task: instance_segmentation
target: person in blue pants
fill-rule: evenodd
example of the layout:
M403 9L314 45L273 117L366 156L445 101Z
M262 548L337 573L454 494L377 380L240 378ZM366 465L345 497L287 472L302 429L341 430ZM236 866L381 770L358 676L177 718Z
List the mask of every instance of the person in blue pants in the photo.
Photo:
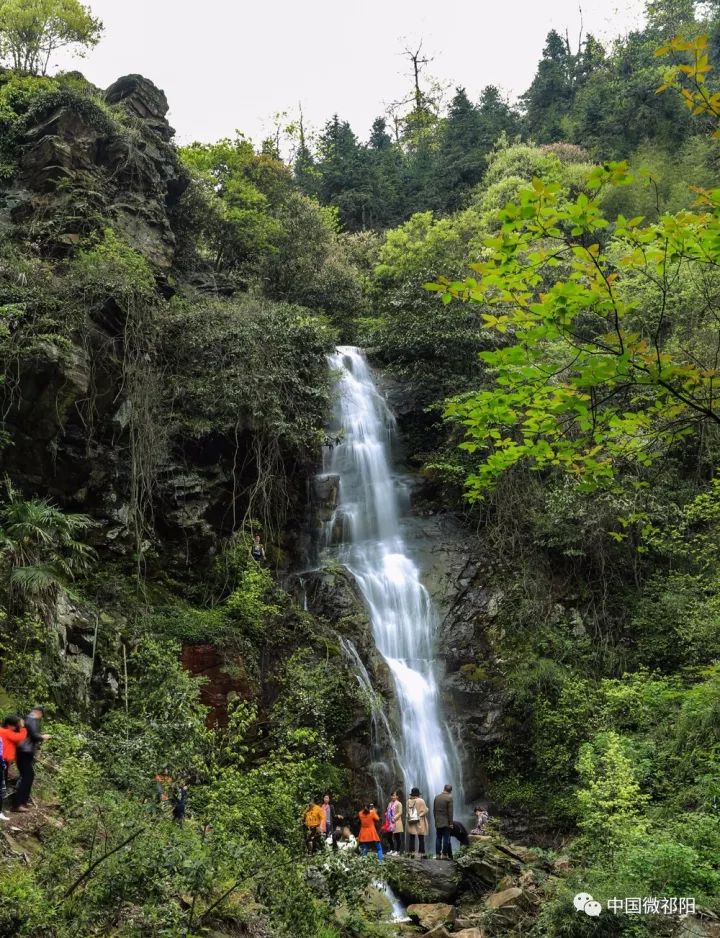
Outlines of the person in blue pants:
M453 825L453 806L452 785L446 784L443 791L434 798L433 811L436 833L436 859L452 859L452 850L450 841Z
M375 809L374 803L367 803L358 815L360 824L360 828L358 840L361 852L365 857L368 853L371 845L373 847L379 860L383 860L384 855L376 824L381 820Z

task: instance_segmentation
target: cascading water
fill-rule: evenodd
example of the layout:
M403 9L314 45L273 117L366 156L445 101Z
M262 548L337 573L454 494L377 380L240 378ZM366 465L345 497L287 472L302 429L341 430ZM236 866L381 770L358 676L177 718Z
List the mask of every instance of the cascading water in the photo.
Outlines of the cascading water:
M430 802L448 781L460 785L458 760L442 719L434 659L436 619L429 595L419 579L419 570L408 555L402 534L400 504L404 489L391 470L389 455L394 419L376 386L361 350L341 345L329 361L337 377L337 402L330 434L336 443L326 451L324 472L339 477L338 505L325 530L325 549L352 572L370 614L376 646L393 673L401 720L401 737L397 754L404 777L405 791L416 785Z

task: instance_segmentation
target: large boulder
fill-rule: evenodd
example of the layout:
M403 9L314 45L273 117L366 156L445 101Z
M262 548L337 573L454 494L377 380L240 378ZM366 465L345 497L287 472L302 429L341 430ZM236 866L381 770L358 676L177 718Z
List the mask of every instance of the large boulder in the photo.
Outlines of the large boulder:
M44 253L62 254L75 247L83 237L96 231L99 219L119 231L131 246L142 253L164 281L173 266L176 242L169 216L190 181L169 141L173 132L166 119L167 103L164 94L147 79L136 75L122 78L107 91L106 101L132 115L131 127L126 120L117 122L88 95L59 90L41 101L21 140L17 172L11 183L0 192L0 230L31 229L36 242L42 246Z
M505 879L518 876L523 871L523 861L502 845L495 842L481 842L473 845L457 857L456 864L462 878L462 890L464 894L483 895L495 889Z
M486 899L486 906L494 921L509 926L515 926L533 910L533 900L520 886L512 886L492 894Z
M407 911L408 916L421 927L428 932L437 928L452 924L455 917L455 911L452 905L444 903L416 903L408 906Z
M435 860L419 860L398 857L389 859L385 865L386 878L393 889L406 903L428 903L453 902L457 896L460 888L461 874L454 862Z

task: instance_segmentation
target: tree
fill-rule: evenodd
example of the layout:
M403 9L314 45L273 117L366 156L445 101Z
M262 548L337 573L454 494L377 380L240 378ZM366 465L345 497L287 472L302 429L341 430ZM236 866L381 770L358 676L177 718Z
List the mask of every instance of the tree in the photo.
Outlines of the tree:
M199 219L204 240L204 247L217 271L256 267L265 251L272 250L282 232L274 214L284 202L293 187L290 171L271 154L255 152L251 142L238 135L234 140L226 139L210 144L195 143L181 150L181 158L191 172L204 203Z
M379 117L373 123L366 151L369 165L370 181L370 200L368 206L368 225L373 228L382 229L390 228L404 219L405 188L404 167L404 155L400 146L394 143L387 130L386 118Z
M563 39L557 31L551 30L547 36L542 58L538 66L537 72L530 87L520 99L526 111L526 123L529 135L538 143L549 143L564 139L566 135L564 121L570 111L574 95L574 80L575 58L572 53L567 39Z
M467 480L471 497L480 497L511 467L522 462L535 469L560 468L579 478L586 490L612 483L619 465L650 465L675 443L707 422L720 425L720 390L717 386L718 283L715 269L720 263L720 189L704 193L702 211L662 217L656 224L641 226L642 219L617 218L611 240L601 205L603 190L632 180L624 163L608 163L591 171L584 187L595 196L584 193L567 202L559 184L536 180L500 212L501 232L487 241L489 260L470 266L480 277L429 285L449 302L454 296L486 305L482 315L486 328L505 338L505 346L480 355L494 377L491 387L450 403L446 415L466 426L465 450L483 456L480 466Z
M317 167L319 174L318 196L323 204L334 204L339 210L341 222L349 231L366 227L368 221L367 214L369 198L369 181L367 159L349 123L334 115L321 132L318 143Z
M623 43L618 44L608 59L596 59L591 69L584 68L583 78L578 87L569 121L571 137L574 141L591 150L597 159L623 159L647 139L675 150L692 132L691 119L684 112L680 102L671 96L655 94L659 68L655 54L658 39L641 32L632 32Z
M478 109L481 120L481 133L480 144L486 153L490 152L500 137L504 135L511 139L519 134L520 128L519 114L510 106L497 87L493 85L488 85L482 90L479 101Z
M464 194L481 179L486 165L483 135L482 119L479 110L469 99L464 88L457 88L446 118L442 124L433 181L434 206L442 211L455 210L460 206Z
M76 54L82 55L87 48L95 46L99 41L103 28L102 22L91 15L90 9L76 0L0 0L0 56L11 59L12 67L19 71L46 75L51 56L61 48L76 47Z
M596 734L591 741L582 745L579 752L577 768L581 781L577 794L579 813L579 827L583 832L593 853L614 852L622 845L645 831L647 823L642 816L642 810L648 799L640 789L629 750L630 744L613 730Z
M684 30L690 25L694 25L695 17L696 0L646 0L645 11L648 28L658 36L664 38L671 38Z

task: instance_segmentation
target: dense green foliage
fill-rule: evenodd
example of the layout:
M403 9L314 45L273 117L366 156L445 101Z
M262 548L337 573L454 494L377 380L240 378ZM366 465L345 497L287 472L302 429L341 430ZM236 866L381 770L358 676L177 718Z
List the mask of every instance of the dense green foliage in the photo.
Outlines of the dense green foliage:
M688 895L715 909L720 888L717 860L717 673L719 648L715 546L718 540L717 281L717 144L711 135L720 109L714 76L717 9L686 4L653 3L647 26L604 53L588 39L577 57L559 36L551 36L535 81L523 101L527 143L499 141L480 180L452 214L417 213L383 237L373 274L377 316L362 325L379 361L403 382L415 407L402 417L411 455L433 484L425 489L432 503L456 504L479 528L496 606L483 627L484 652L462 672L503 707L501 739L483 746L477 761L499 806L541 819L546 829L572 831L572 872L542 909L535 935L589 935L596 924L575 914L571 895L588 889L603 905L614 896ZM605 925L608 934L662 935L673 928L660 919L618 916ZM679 23L691 40L670 41Z
M37 51L0 76L0 182L10 191L24 172L28 129L61 111L102 134L102 150L126 153L121 182L93 171L43 181L43 208L0 244L0 351L3 367L1 445L9 478L0 499L0 703L10 712L47 700L53 737L41 759L41 838L22 837L38 853L24 860L10 838L0 857L0 929L24 938L93 935L190 937L199 934L353 938L387 933L365 901L374 863L305 858L300 815L310 796L351 791L344 760L368 714L331 628L300 609L281 575L306 559L302 518L331 400L325 356L337 340L362 342L405 396L399 420L408 461L425 476L425 505L462 514L488 562L481 572L474 649L459 673L498 708L492 739L472 754L500 817L527 819L531 835L562 843L570 865L543 885L543 904L523 934L558 936L667 934L676 922L615 916L596 922L574 912L573 893L588 890L603 904L614 896L689 896L720 913L720 710L720 521L718 376L720 196L716 187L720 101L713 70L720 46L718 4L660 0L647 4L647 23L606 49L587 35L575 51L558 32L549 33L534 80L515 108L491 85L476 99L459 87L444 110L431 89L416 88L408 106L374 122L367 144L337 115L314 141L302 136L291 168L268 141L259 149L243 137L175 149L74 74L45 79ZM177 189L167 193L167 261L118 209L149 154L161 148ZM154 776L166 772L190 785L189 820L178 826L157 802ZM209 649L219 658L223 701L180 664ZM36 410L42 448L19 426L25 393ZM0 2L0 52L9 56L7 17L33 5ZM269 561L260 566L248 554L253 532L261 533Z

